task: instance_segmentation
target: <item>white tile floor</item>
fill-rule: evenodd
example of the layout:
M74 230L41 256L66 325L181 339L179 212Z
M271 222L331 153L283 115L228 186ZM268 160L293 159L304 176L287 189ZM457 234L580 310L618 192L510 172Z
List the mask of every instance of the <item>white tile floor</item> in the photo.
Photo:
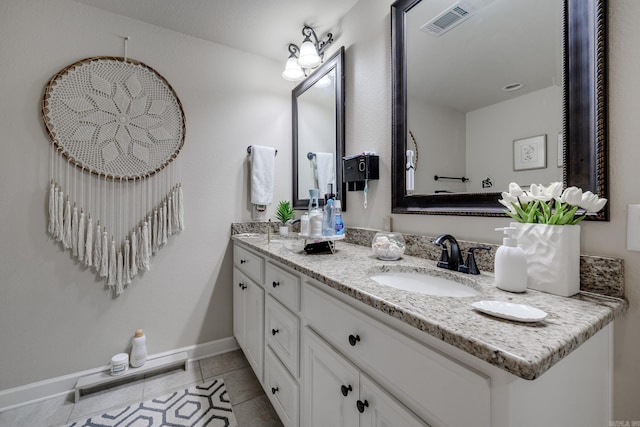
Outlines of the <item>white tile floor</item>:
M139 402L218 377L223 377L239 427L263 427L282 426L280 421L243 354L239 349L231 352L189 363L188 371L177 370L132 382L88 395L74 405L72 395L54 398L0 413L0 427L48 427L61 425L96 414L101 414L107 410Z

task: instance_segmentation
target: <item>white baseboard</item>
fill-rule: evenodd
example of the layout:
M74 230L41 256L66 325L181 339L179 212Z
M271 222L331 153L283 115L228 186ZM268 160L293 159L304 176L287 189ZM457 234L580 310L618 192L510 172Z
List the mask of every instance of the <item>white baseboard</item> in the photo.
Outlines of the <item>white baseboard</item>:
M21 386L0 391L0 412L2 412L39 401L66 394L73 393L76 384L79 378L100 372L109 370L110 366L107 365L98 367L28 384ZM238 349L239 347L234 337L228 337L216 341L179 348L148 356L152 359L180 352L187 352L189 361L193 361Z

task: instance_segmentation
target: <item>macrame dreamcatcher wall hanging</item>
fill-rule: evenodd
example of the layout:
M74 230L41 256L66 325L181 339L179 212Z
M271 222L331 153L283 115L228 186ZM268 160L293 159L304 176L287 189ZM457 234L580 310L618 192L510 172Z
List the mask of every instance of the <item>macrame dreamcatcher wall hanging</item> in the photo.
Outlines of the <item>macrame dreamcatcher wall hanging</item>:
M118 296L140 272L150 269L152 256L174 235L184 229L184 211L182 187L180 182L181 170L176 159L184 143L185 133L185 118L181 103L169 83L152 68L126 57L92 57L69 65L52 77L46 87L42 104L42 118L51 141L50 182L48 189L48 235L66 250L82 265L104 279L106 284Z

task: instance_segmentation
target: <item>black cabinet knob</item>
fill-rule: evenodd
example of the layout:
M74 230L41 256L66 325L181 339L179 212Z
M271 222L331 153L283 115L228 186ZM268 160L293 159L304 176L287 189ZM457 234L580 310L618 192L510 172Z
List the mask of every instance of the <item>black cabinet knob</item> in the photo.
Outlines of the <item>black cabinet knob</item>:
M273 287L275 288L281 284L277 281L273 281L272 284Z
M278 393L279 389L278 387L272 387L271 390L272 394L276 395L274 394L276 394L277 391Z
M241 259L240 262L240 264L244 264L248 262L249 261L245 259Z
M360 340L360 336L359 335L355 335L355 337L353 334L349 335L348 339L351 346L355 346L357 342L361 341Z
M366 407L369 407L368 401L366 399L363 403L360 399L356 403L357 408L360 413L363 413Z
M246 289L248 287L242 282L241 281L238 285L242 290Z
M347 385L349 386L342 385L341 388L342 395L346 397L347 396L349 392L353 390L351 385Z
M279 329L272 329L272 331L271 331L273 336L275 336L278 332L279 334Z

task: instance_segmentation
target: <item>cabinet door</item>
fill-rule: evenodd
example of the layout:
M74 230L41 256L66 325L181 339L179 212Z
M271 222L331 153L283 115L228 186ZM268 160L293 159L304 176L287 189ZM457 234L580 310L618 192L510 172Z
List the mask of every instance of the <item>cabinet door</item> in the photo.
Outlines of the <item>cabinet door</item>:
M233 333L240 347L244 349L246 340L245 333L245 317L244 296L243 287L244 289L246 279L242 273L236 268L234 268L233 277Z
M406 408L389 395L365 375L361 373L360 378L360 398L357 403L358 411L362 410L360 417L360 427L429 427Z
M238 342L258 379L262 382L264 350L264 290L258 285L243 274L240 270L234 269L234 297L234 334Z
M310 330L306 329L303 339L304 367L303 379L304 383L303 390L302 421L301 425L305 427L357 427L359 422L359 414L356 407L359 391L358 381L359 377L358 371L348 362L335 352Z

